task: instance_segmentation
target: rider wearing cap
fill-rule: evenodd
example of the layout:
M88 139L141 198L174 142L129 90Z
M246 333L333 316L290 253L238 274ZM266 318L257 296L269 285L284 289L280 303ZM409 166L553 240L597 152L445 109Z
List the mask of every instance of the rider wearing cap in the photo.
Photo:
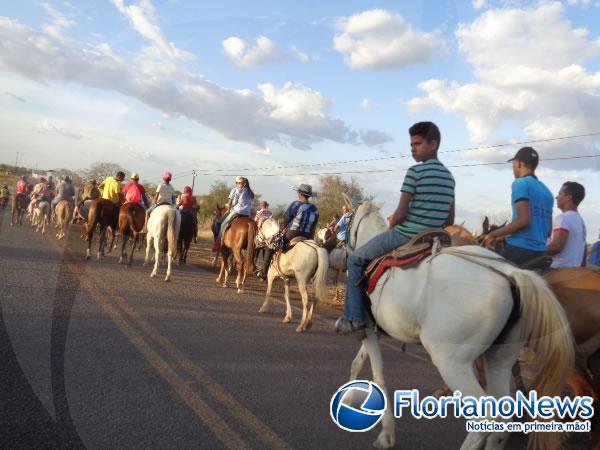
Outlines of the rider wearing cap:
M219 248L223 232L224 232L232 221L239 216L246 217L250 217L252 206L252 202L255 196L249 185L249 180L245 177L239 176L235 178L236 187L231 191L228 204L229 208L229 212L223 221L215 243L215 248Z
M153 200L153 204L148 208L146 212L144 228L143 227L142 233L147 233L147 225L149 217L151 213L157 206L162 205L175 205L176 197L176 193L173 187L170 183L172 176L171 172L167 171L164 172L162 177L163 181L158 187L154 196Z
M122 194L121 191L121 183L125 177L125 173L122 171L118 171L114 177L112 176L107 177L104 181L102 181L98 187L102 190L102 198L110 201L117 205L120 203Z
M309 239L313 238L316 226L319 219L319 213L317 207L313 204L309 202L310 197L313 197L312 186L307 184L301 184L294 189L298 195L297 199L289 205L283 216L285 233L284 235L283 250L294 237L303 236ZM256 274L261 279L265 280L275 250L268 248L265 251L263 266Z
M131 181L126 184L123 188L123 192L125 196L126 203L136 203L141 205L145 210L148 207L145 190L143 186L139 183L139 174L134 172L130 176Z
M194 227L194 233L193 238L195 244L197 241L197 233L198 231L197 216L196 212L197 208L197 202L195 197L190 186L185 186L182 193L179 197L177 201L177 207L183 212L188 212L192 215Z
M503 257L517 264L521 264L536 257L543 256L546 250L547 240L550 236L552 231L553 194L535 175L535 170L539 162L539 156L536 150L531 147L523 147L507 162L512 162L515 179L512 185L511 201L513 210L512 219L510 223L487 234L484 239L484 245L488 248L494 250ZM505 238L505 247L496 249L498 238Z

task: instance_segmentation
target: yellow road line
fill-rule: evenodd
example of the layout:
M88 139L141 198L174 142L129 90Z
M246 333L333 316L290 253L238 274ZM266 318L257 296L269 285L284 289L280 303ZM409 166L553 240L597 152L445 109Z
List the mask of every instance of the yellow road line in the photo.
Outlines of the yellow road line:
M127 323L122 314L104 298L99 288L93 285L92 278L103 283L96 277L91 277L88 271L89 280L81 277L81 287L89 293L92 299L96 301L133 346L139 351L149 364L171 387L205 425L209 427L214 434L223 444L228 449L250 449L242 437L235 431L192 389L186 383L169 365L159 354L155 352L133 327ZM83 262L64 256L64 262L71 273L76 273L77 269L72 267L75 263L79 265ZM51 242L58 250L62 250L52 239Z
M213 432L218 439L229 449L249 449L243 438L235 431L192 389L186 383L169 365L159 354L155 352L141 336L128 324L119 311L105 300L99 290L87 282L85 288L126 337L131 344L139 351L150 365L174 390L178 395Z
M121 308L147 335L151 339L173 358L179 365L199 383L206 388L209 393L246 427L254 432L258 440L271 448L280 449L291 449L292 447L287 443L273 430L237 400L204 370L192 361L171 342L161 334L132 307L122 296L109 286L103 286L110 296ZM95 273L92 277L101 282Z

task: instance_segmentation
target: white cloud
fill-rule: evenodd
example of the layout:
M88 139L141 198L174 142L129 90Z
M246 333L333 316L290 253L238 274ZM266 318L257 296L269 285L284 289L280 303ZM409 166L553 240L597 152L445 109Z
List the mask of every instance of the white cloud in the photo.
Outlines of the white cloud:
M279 86L268 83L258 85L258 92L247 89L229 89L207 80L200 75L179 66L173 61L155 61L141 56L133 59L121 57L107 45L92 46L69 40L60 40L49 34L35 30L9 18L0 18L0 64L0 70L20 75L29 79L44 83L53 81L75 83L88 87L116 92L139 101L159 111L167 118L183 116L208 128L231 140L246 142L262 149L270 142L288 144L300 149L309 149L313 144L326 140L345 143L370 145L368 141L361 141L358 134L341 120L330 118L331 102L319 92L302 85L289 83Z
M368 130L360 133L361 140L365 145L372 146L380 146L388 142L394 141L393 140L392 136L387 133L382 132L373 130Z
M311 59L311 57L306 53L301 51L294 45L290 45L290 51L292 56L298 61L304 64L309 63Z
M273 41L266 37L262 36L257 38L254 47L249 48L244 40L238 37L232 36L222 41L222 46L225 53L230 60L237 66L241 68L246 68L258 66L281 60L283 56Z
M170 42L155 23L155 12L153 4L148 0L140 0L137 5L125 5L124 0L111 0L120 13L127 17L137 32L152 43L154 47L164 56L173 60L192 60L196 57L191 53L177 48L174 43Z
M434 79L420 83L419 88L426 93L425 97L414 98L408 103L409 111L416 112L433 106L461 115L464 119L472 142L479 144L490 138L501 126L508 124L522 129L526 139L546 139L594 132L598 131L595 119L600 113L600 72L589 72L584 63L600 54L600 40L590 36L587 30L573 27L565 17L563 4L552 2L525 9L500 9L487 11L471 23L460 25L456 33L460 49L467 61L473 65L475 82L464 84L453 81ZM571 154L591 154L599 151L593 147L599 143L591 138L547 143L539 146L542 159ZM600 170L600 164L591 160L561 161L555 166L578 167ZM498 160L498 151L468 153L467 157L481 157L485 160Z
M483 9L486 5L486 0L473 0L472 3L474 9L478 10Z
M346 64L352 69L394 69L427 62L445 46L438 32L430 33L415 31L403 17L393 11L374 9L340 19L337 24L338 32L334 39L334 46L337 51L344 54Z
M361 108L365 109L363 110L368 110L370 107L370 103L369 99L365 98L361 101Z
M57 135L71 139L80 140L84 138L81 134L70 131L64 128L64 126L58 125L52 122L47 119L43 119L36 127L36 130L41 133L49 134L53 134Z

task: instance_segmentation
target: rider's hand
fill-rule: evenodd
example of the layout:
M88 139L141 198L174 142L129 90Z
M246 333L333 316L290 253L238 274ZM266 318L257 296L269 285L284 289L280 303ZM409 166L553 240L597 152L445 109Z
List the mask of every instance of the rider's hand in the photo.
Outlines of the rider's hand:
M484 237L483 244L484 247L491 250L495 250L497 245L497 238L488 235Z

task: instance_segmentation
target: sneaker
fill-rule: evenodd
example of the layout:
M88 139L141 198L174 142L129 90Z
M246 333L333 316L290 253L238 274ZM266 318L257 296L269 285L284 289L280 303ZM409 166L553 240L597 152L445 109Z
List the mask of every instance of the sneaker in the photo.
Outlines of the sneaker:
M336 332L341 335L346 335L353 334L362 339L366 338L365 328L366 330L366 325L364 321L351 321L341 317L334 322L334 328Z

